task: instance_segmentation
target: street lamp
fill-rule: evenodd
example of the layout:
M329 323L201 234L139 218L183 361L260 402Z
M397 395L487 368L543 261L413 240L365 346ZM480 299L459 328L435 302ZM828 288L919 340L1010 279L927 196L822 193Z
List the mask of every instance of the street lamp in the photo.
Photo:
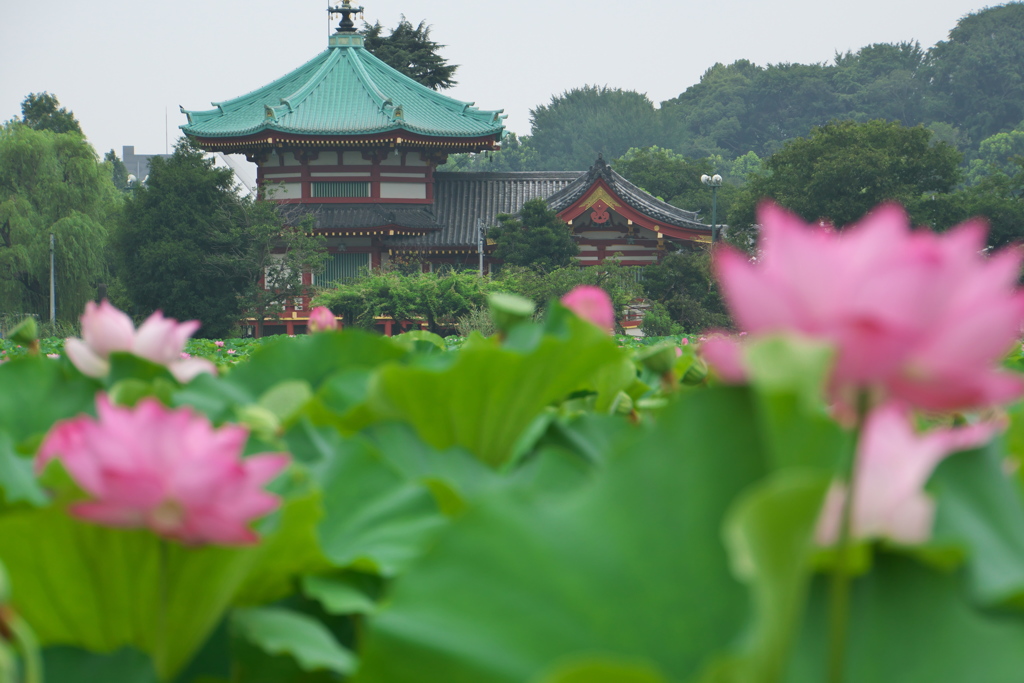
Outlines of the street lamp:
M719 241L719 237L717 227L717 217L716 213L717 205L717 190L722 184L722 176L718 174L711 176L705 174L700 177L702 183L711 187L712 193L712 245Z

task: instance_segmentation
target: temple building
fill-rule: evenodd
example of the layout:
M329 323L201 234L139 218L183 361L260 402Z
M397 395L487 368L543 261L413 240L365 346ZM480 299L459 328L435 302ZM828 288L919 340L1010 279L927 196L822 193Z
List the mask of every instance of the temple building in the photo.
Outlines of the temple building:
M595 265L616 253L627 266L657 263L669 242L711 242L711 227L698 221L697 215L660 201L628 182L599 157L588 172L456 173L437 171L449 154L500 150L505 118L501 110L482 110L434 91L399 73L367 51L351 17L363 10L347 1L329 11L343 15L337 31L329 37L327 50L286 75L246 95L214 104L210 111L187 111L182 131L206 151L241 154L257 165L257 181L273 200L290 207L289 217L313 213L316 232L326 237L330 257L326 268L309 283L321 286L383 265L394 257L420 257L425 268L477 266L481 247L486 269L494 267L493 246L478 238L480 229L495 224L498 213L515 214L528 199L544 198L566 223L579 242L581 265ZM289 333L304 324L309 302L296 301L284 313Z

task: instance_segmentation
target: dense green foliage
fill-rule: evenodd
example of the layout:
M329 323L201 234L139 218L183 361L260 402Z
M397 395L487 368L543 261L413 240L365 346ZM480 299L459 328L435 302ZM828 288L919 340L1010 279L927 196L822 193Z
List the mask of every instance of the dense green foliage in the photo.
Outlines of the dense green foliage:
M405 274L395 271L373 271L366 277L336 285L318 295L313 304L326 306L333 312L344 316L345 323L373 329L377 316L403 322L425 321L428 332L449 333L459 328L460 319L484 317L486 298L490 292L505 292L517 294L533 301L539 311L544 311L551 301L559 299L577 286L584 284L600 287L609 294L620 322L627 305L643 295L643 290L636 280L635 268L619 266L612 258L601 267L581 268L574 264L543 270L518 266L505 266L496 278L481 278L473 271L442 271ZM469 325L473 329L490 329L485 325Z
M660 138L660 125L657 110L646 96L632 91L596 86L583 86L552 97L550 103L538 106L531 110L531 144L538 152L539 170L586 170L602 154L609 159L619 157L631 148L653 146Z
M883 201L901 201L914 216L919 204L931 195L951 192L960 178L960 152L946 143L933 143L930 131L921 126L911 127L883 121L860 123L846 121L814 128L809 137L791 140L778 152L764 161L765 172L753 176L729 216L730 225L740 228L755 223L754 210L761 197L769 197L810 221L827 220L838 226L849 225Z
M307 294L308 286L302 284L302 270L318 270L324 259L323 239L307 237L301 223L289 227L273 202L243 198L237 194L231 170L218 168L187 140L182 141L169 159L154 158L147 183L136 188L126 200L124 217L112 240L117 273L137 316L160 310L177 320L203 319L202 336L225 337L243 315L252 315L259 320L276 317L283 300ZM285 246L294 247L288 254L280 253Z
M780 150L788 140L808 136L813 128L835 121L898 121L907 126L925 125L940 139L964 151L968 162L979 158L986 167L999 152L984 143L990 137L1011 132L1024 122L1024 4L1013 2L966 15L950 32L949 38L926 50L913 41L869 45L855 51L836 54L832 61L814 64L779 63L762 66L743 59L710 67L698 82L656 108L641 92L586 86L570 89L531 110L532 135L517 138L494 155L453 155L447 167L451 170L568 170L588 168L600 151L610 160L625 154L629 148L662 147L697 162L711 158L718 172L730 179L722 165L751 153L763 159ZM997 140L997 148L1007 149L1006 140ZM743 172L735 172L733 181L741 180Z
M387 36L383 35L384 28L378 20L373 26L366 24L362 32L365 39L365 48L386 64L423 85L436 90L451 88L458 83L453 78L458 66L450 64L438 53L444 46L430 40L430 27L425 20L414 26L403 15L398 25Z
M33 93L28 95L22 103L22 123L35 130L47 130L58 134L69 133L83 135L80 125L72 112L60 106L58 99L50 93L44 92L37 94Z
M710 175L719 172L731 180L718 189L717 203L718 215L722 223L737 190L736 175L726 172L721 161L709 158L691 159L667 149L656 147L642 149L632 148L623 156L613 162L613 168L631 182L656 197L673 205L687 210L698 211L710 218L712 207L712 189L701 182L701 175Z
M930 84L938 111L935 120L945 121L963 128L975 143L994 134L1015 129L1024 119L1024 5L1016 1L967 15L950 31L948 40L940 42L929 51L925 76Z
M949 194L935 196L917 204L917 211L922 217L921 222L942 229L976 217L982 217L989 224L988 244L996 248L1019 242L1024 238L1024 175L1018 161L1009 174L997 169L984 175L977 184L967 186Z
M318 295L313 304L325 306L336 314L343 315L346 323L373 329L376 317L387 317L397 321L426 320L428 331L435 333L454 329L457 318L485 304L487 293L496 289L493 282L469 271L456 271L403 274L396 271L372 271L367 277L350 282L340 283Z
M202 336L225 337L242 315L239 296L251 283L250 274L237 257L242 246L239 228L244 216L243 202L234 191L232 173L227 169L216 169L201 151L186 140L179 144L170 159L154 158L151 162L149 178L126 201L123 221L113 239L118 274L140 315L160 309L165 315L181 320L201 319L203 323Z
M9 312L34 313L44 319L49 318L50 234L54 235L56 314L60 320L77 320L87 300L95 296L97 284L107 281L106 249L108 232L116 221L121 199L110 180L110 169L99 163L94 151L79 133L56 133L45 128L37 130L17 121L0 127L0 309Z
M539 153L529 142L529 138L522 138L514 132L508 131L501 142L501 150L497 152L469 153L452 154L447 157L447 162L437 169L443 172L470 171L487 172L511 172L532 171L542 167Z
M814 529L826 490L850 447L851 433L829 415L820 395L829 355L789 340L767 340L749 349L751 381L727 387L705 376L692 344L628 347L555 305L544 320L514 325L500 338L470 337L454 352L424 332L388 339L355 330L267 340L192 343L225 363L220 376L204 375L182 386L161 367L118 353L109 377L87 379L66 360L21 355L0 365L0 556L11 582L0 600L16 630L0 643L0 652L45 668L44 683L202 683L234 679L251 683L324 683L341 680L399 683L708 681L814 683L824 680L827 582L835 557L814 544ZM1018 464L1024 413L1019 405L1009 408L1010 434L985 448L954 454L933 474L929 495L937 507L933 541L920 546L865 542L852 588L847 683L1015 682L1023 665L1020 597L1024 583L1024 479L1005 470ZM240 424L249 430L247 453L288 452L293 464L271 486L283 507L254 524L262 542L248 547L184 546L143 529L115 529L73 518L66 503L79 495L61 468L33 475L32 455L54 422L93 411L97 391L129 404L144 397L191 409L219 425ZM226 367L244 348L246 361Z
M540 310L544 310L550 301L559 299L579 285L591 285L601 288L610 296L617 320L621 324L626 306L643 296L643 289L637 281L636 267L619 265L615 258L608 258L601 266L581 267L574 263L545 271L524 267L504 267L498 277L498 284L502 289L525 297L533 301Z
M1014 130L1002 133L998 133L982 140L979 146L977 157L970 161L967 177L968 185L977 185L990 176L997 175L1012 176L1019 170L1016 161L1024 155L1024 131L1019 124Z
M117 189L124 191L130 189L129 178L130 174L126 166L112 149L104 155L103 160L110 165L112 182Z
M644 270L643 290L646 296L652 303L654 315L651 320L644 319L644 334L663 335L677 332L663 321L663 316L667 315L670 321L681 326L681 331L696 333L711 329L722 329L730 327L731 323L716 281L711 273L711 255L704 248L668 253L660 263L648 266Z
M313 216L307 215L295 225L288 225L283 218L283 208L270 201L258 200L245 203L241 259L247 271L246 277L248 285L240 295L240 306L246 316L256 320L256 336L262 336L264 319L279 319L286 302L313 294L312 284L305 284L306 273L317 274L327 259L326 238L313 234Z
M918 73L926 56L916 43L873 44L853 53L837 54L833 64L780 64L761 67L743 59L730 65L717 64L706 72L699 83L662 105L662 114L671 132L668 138L673 148L695 156L718 154L731 158L752 150L760 156L775 153L786 140L806 135L812 127L824 124L833 119L863 121L874 119L898 120L911 124L930 120L924 112L923 79Z
M502 214L497 216L498 224L488 230L487 237L496 243L494 256L508 265L534 268L540 271L549 271L569 264L579 252L579 248L572 236L571 229L547 205L545 199L539 198L525 202L516 216Z

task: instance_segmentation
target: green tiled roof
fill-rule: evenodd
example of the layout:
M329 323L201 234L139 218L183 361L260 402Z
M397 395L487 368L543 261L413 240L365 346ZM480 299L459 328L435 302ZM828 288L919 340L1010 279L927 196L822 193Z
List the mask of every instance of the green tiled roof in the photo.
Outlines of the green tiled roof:
M362 47L362 37L334 35L329 48L309 62L266 86L241 97L213 104L217 109L205 111L183 111L188 117L188 123L180 127L186 134L202 138L234 138L270 131L310 136L352 136L401 131L432 137L474 138L500 135L504 127L502 111L483 111L425 87L391 68Z

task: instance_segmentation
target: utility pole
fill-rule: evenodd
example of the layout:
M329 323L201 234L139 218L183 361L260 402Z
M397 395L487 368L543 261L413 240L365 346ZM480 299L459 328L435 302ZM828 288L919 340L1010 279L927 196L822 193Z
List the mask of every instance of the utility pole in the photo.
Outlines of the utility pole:
M55 269L54 264L55 238L53 232L50 235L50 322L55 323Z

